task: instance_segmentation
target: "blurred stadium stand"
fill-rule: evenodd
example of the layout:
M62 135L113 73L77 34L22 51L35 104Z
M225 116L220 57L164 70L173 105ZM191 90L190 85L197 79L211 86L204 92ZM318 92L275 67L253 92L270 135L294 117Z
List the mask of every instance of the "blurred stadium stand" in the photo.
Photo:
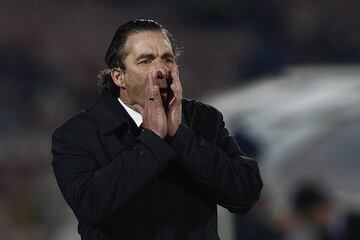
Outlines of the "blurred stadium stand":
M49 240L78 239L75 222L56 185L51 168L51 136L53 129L74 114L92 103L96 94L96 75L104 66L104 54L117 25L134 18L151 18L158 21L171 31L184 52L179 60L182 81L186 97L205 100L221 109L232 134L236 135L248 154L259 159L265 181L263 198L251 214L254 224L261 219L261 225L273 230L279 217L290 208L289 196L300 180L315 177L329 187L334 197L339 217L349 224L337 231L334 236L341 236L348 232L355 236L360 199L355 183L359 181L359 124L360 32L358 28L360 21L360 1L322 0L251 0L237 1L233 0L137 1L36 1L5 0L0 2L0 186L0 231L2 239L13 240ZM238 239L237 230L241 228L233 218L220 211L220 230L224 240ZM245 236L249 239L260 239L254 235L250 232ZM283 234L276 229L273 237L281 238Z

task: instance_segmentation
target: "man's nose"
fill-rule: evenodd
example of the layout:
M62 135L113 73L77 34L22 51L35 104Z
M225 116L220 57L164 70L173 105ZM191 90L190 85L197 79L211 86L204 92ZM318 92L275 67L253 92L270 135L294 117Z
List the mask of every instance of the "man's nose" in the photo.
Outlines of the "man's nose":
M166 76L169 70L167 66L160 60L161 61L156 61L155 66L154 65L156 72L156 77L160 79L162 79L166 78Z

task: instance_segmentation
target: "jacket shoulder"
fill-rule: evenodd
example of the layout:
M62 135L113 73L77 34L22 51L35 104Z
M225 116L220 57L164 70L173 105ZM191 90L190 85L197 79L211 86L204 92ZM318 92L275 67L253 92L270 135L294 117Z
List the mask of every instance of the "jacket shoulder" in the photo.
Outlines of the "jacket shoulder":
M63 124L54 130L53 135L53 137L64 137L68 134L76 135L79 136L84 135L88 135L85 133L88 133L93 132L96 128L95 120L93 110L93 106L83 110L68 120Z
M194 118L200 119L205 121L218 120L222 120L222 115L220 111L214 107L206 103L194 100L184 99L183 102L183 107L184 113L187 119Z

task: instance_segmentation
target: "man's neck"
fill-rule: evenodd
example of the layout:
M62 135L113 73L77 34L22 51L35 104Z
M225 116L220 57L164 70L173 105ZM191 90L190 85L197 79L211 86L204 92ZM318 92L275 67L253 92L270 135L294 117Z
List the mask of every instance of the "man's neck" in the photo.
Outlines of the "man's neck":
M120 103L124 108L129 115L133 120L138 127L142 124L143 118L142 120L142 115L129 106L125 103L123 101L120 97L118 99Z

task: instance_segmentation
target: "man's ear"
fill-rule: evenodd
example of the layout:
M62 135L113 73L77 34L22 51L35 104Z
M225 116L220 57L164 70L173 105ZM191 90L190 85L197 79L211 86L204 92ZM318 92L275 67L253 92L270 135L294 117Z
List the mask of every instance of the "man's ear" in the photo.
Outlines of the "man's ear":
M121 88L125 89L125 74L123 70L119 68L117 69L112 69L111 71L111 75L112 79L115 84L116 85Z

